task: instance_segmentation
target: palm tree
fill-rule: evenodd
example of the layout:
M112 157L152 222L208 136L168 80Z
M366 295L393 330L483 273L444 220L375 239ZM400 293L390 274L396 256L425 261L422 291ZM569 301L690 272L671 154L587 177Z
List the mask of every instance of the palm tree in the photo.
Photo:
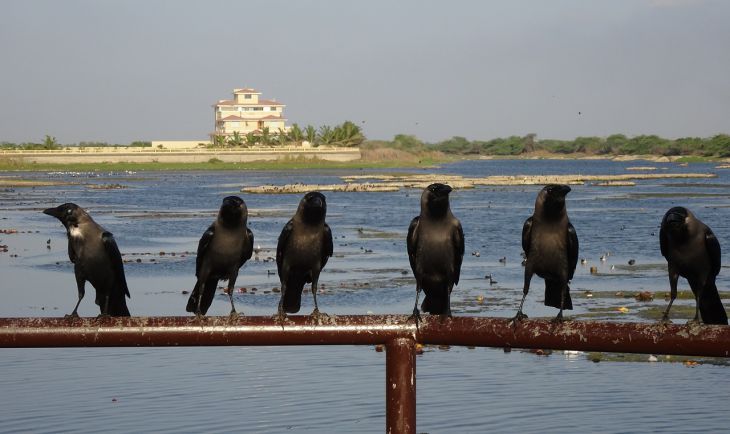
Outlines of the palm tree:
M284 129L280 128L278 130L278 134L276 135L276 139L279 145L284 146L290 141L289 137L287 133Z
M319 127L318 134L318 139L321 144L328 144L332 143L335 139L334 132L331 127L327 125L324 125Z
M270 145L271 143L271 138L270 131L269 127L264 127L262 130L261 137L260 135L260 140L263 145Z
M292 141L299 143L304 139L304 134L303 132L297 123L294 123L291 127L289 132L289 136Z
M235 131L232 137L228 140L228 144L235 147L239 147L243 145L244 142L243 139L238 131Z
M308 124L304 131L304 136L307 141L311 144L316 146L317 134L317 129L313 126Z
M226 137L223 135L218 135L214 136L214 144L215 146L224 147L226 144Z
M255 135L253 132L249 132L246 136L246 143L250 146L255 146L259 141L259 136Z
M356 146L362 143L365 139L359 126L350 121L346 121L341 125L336 128L339 129L338 140L339 143L344 146Z

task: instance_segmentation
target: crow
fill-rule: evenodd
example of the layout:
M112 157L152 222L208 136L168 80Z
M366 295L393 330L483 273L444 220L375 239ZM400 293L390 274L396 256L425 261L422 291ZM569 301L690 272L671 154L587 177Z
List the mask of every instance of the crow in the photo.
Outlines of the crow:
M407 238L407 250L410 264L416 280L416 300L412 316L418 325L419 318L418 301L421 289L426 293L420 309L427 313L451 316L450 295L454 285L458 285L463 257L465 251L464 236L460 221L452 214L449 204L449 193L453 190L449 185L434 183L425 188L421 196L421 214L413 218L409 226Z
M695 297L696 307L694 322L699 322L700 316L704 324L728 324L727 314L721 302L715 282L721 267L721 250L720 245L712 230L697 218L688 210L683 207L673 207L667 211L661 222L660 235L660 251L667 261L671 295L671 299L663 315L662 322L669 322L669 312L677 294L677 284L679 276L684 277L688 282Z
M572 309L572 301L570 296L568 283L573 278L578 259L579 244L576 232L567 215L565 204L565 197L572 190L568 185L548 184L537 195L533 215L524 222L522 233L522 245L526 258L524 276L523 296L514 322L528 317L521 311L528 292L532 275L536 274L545 280L545 305L561 309L554 321L562 321L564 309Z
M333 240L330 228L325 221L326 213L326 199L322 193L315 191L304 195L293 218L288 221L282 230L278 240L276 256L277 269L281 285L281 294L277 316L282 323L287 313L297 313L300 309L302 292L305 284L310 283L315 306L311 316L319 322L320 316L316 297L320 273L333 253Z
M197 281L187 303L186 311L195 313L198 317L205 315L211 304L216 292L218 281L228 279L228 293L231 306L230 317L237 315L232 296L239 269L253 254L254 237L247 225L248 212L246 204L239 196L229 196L224 198L216 219L204 233L199 242L196 260L196 273Z
M66 203L54 208L45 209L43 213L57 218L66 229L68 240L68 252L69 258L74 265L74 270L78 292L78 300L71 314L65 317L78 317L77 309L85 294L85 285L86 281L90 282L97 292L95 302L100 308L100 316L131 316L126 304L125 296L130 297L125 276L121 255L114 238L112 234L96 223L86 211L74 203Z

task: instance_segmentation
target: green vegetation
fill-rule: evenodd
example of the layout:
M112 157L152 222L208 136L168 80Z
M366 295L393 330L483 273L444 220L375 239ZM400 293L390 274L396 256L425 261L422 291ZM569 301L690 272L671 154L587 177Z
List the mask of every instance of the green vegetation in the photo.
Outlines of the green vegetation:
M77 143L67 144L60 144L55 137L46 134L43 142L39 143L33 142L29 142L15 143L6 141L0 142L0 150L61 150L71 148L77 148L108 147L119 147L123 146L136 147L151 147L151 141L134 141L126 145L116 144L111 144L107 142L89 141L82 141Z
M260 133L249 133L244 137L237 132L227 138L223 136L215 136L212 147L221 147L244 148L257 145L299 146L305 140L315 147L322 145L349 147L355 147L364 142L365 137L360 126L350 121L346 121L340 125L332 127L328 125L317 127L308 124L303 130L296 122L287 132L281 129L274 133L267 127L263 128Z
M466 155L479 155L514 156L533 153L601 155L641 155L686 156L712 158L730 157L730 135L719 134L709 138L686 137L672 140L653 135L641 135L630 138L621 134L611 135L605 138L597 137L578 137L572 140L556 140L550 139L538 140L534 133L522 137L512 136L505 138L497 138L486 141L470 141L463 137L456 136L437 143L428 145L428 148L449 154Z

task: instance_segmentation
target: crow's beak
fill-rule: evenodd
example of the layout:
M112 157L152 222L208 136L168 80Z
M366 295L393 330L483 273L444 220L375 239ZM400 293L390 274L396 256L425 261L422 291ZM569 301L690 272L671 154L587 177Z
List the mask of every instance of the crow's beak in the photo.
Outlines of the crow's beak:
M56 218L60 218L60 210L59 212L58 208L48 208L43 211L43 213Z
M666 223L669 224L684 224L685 218L683 215L675 213L669 213L666 218Z

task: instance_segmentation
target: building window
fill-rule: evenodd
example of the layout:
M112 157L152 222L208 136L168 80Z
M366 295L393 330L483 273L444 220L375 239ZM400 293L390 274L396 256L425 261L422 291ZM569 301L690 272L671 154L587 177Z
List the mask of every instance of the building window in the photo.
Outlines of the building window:
M270 108L269 110L273 112L277 111L277 108L275 107L270 107Z
M250 94L245 94L244 97L244 99L251 99L252 97L252 95Z
M263 111L263 107L253 107L253 110L256 111Z

